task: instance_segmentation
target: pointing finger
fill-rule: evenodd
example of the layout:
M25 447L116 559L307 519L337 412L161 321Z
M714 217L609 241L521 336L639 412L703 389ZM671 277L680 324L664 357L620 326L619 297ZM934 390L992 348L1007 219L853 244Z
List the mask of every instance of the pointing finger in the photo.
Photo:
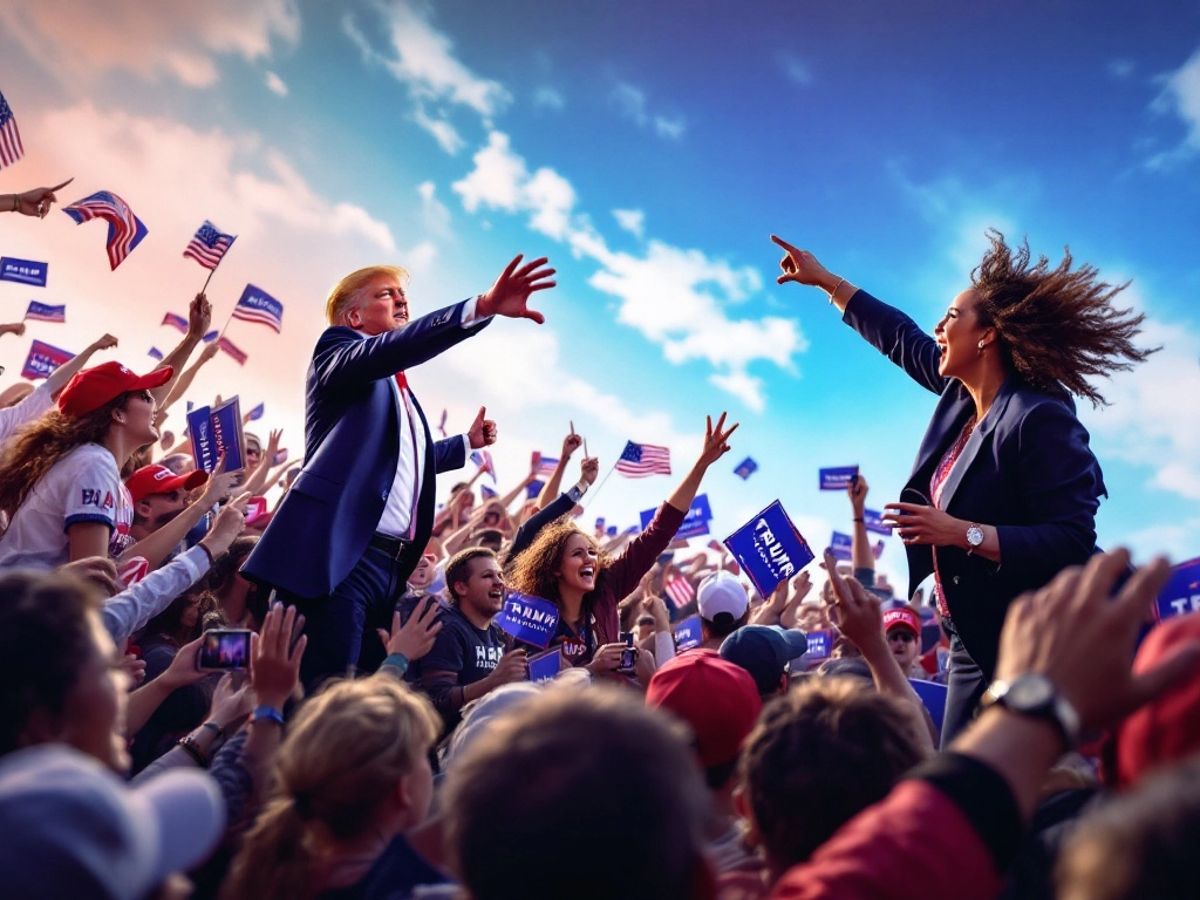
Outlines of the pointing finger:
M800 252L798 248L795 247L773 233L771 236L771 240L790 254Z

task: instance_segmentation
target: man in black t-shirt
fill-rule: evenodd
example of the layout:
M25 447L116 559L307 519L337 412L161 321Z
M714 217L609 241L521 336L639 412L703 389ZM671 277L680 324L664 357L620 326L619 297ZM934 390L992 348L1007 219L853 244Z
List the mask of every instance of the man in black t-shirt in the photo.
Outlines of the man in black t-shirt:
M430 697L443 718L448 733L459 723L461 707L502 685L527 679L526 652L520 649L505 651L506 635L492 622L503 607L505 593L503 572L494 552L487 548L473 547L456 554L446 566L446 586L452 602L440 619L442 627L430 652L422 659L418 684Z

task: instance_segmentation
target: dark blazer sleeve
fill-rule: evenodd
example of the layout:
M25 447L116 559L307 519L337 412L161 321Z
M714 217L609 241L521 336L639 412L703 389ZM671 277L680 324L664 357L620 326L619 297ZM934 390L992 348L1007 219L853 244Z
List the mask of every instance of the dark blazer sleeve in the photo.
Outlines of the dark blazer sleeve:
M340 389L356 384L390 377L398 371L420 365L487 326L489 318L463 328L461 322L466 301L415 319L399 330L363 338L347 327L337 326L327 329L320 338L314 352L312 368L318 389Z
M940 396L948 381L938 373L940 352L934 339L926 333L908 316L899 310L882 302L860 289L849 300L842 320L851 327L920 385Z
M465 465L466 457L466 443L462 434L437 441L433 445L435 469L437 473L460 469Z
M544 508L531 516L522 524L515 534L508 555L507 560L511 561L525 549L529 546L544 527L569 513L574 507L574 502L567 493L563 493Z
M997 525L1003 568L1013 568L1028 574L1030 583L1045 583L1066 565L1079 564L1086 560L1095 546L1095 514L1105 490L1099 466L1088 445L1088 434L1073 413L1061 403L1046 402L1033 407L1022 419L1018 434L1019 463L1013 468L1019 475L1018 491L1024 511L1037 525Z

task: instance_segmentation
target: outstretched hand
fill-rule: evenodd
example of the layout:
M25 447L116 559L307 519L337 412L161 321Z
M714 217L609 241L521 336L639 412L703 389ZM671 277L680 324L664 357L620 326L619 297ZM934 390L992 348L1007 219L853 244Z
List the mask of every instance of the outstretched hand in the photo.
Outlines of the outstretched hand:
M727 413L723 412L714 426L711 416L706 416L706 427L705 440L698 462L705 467L709 466L730 450L730 446L727 442L732 433L739 427L739 423L734 423L728 430L723 430L726 419Z
M776 280L780 285L790 282L807 285L820 285L832 276L811 252L795 247L772 233L771 240L786 252L779 264L783 274L779 275Z
M73 177L53 187L38 187L16 195L17 205L17 211L24 215L44 218L49 211L52 204L58 200L55 192L67 186L73 181Z
M486 418L486 408L481 406L468 432L469 441L472 449L478 449L495 443L497 438L497 426L495 421Z
M544 317L539 311L528 309L528 301L533 292L553 288L557 282L548 279L555 274L555 269L546 267L549 258L541 257L521 266L523 255L519 253L508 265L489 290L480 297L476 308L477 314L481 317L496 315L514 318L528 318L539 324L544 324Z

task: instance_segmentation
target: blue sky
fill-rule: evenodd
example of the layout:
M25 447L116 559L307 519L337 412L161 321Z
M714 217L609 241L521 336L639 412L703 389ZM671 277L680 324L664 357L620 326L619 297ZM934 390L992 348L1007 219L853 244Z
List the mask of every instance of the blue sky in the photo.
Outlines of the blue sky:
M1191 556L1200 550L1200 320L1193 298L1200 289L1200 10L1176 3L866 4L352 4L218 1L168 8L64 2L7 4L0 12L0 87L20 119L28 157L0 174L0 192L75 174L68 202L102 187L123 195L150 227L150 237L115 274L106 269L101 238L56 213L43 223L0 217L0 252L51 261L51 285L42 293L0 283L0 318L18 319L29 298L69 303L68 326L32 325L27 339L0 341L0 361L14 373L33 335L76 351L102 330L115 328L124 362L149 366L145 348L172 340L157 324L166 309L182 310L204 273L178 253L204 217L241 236L209 293L222 314L250 280L286 303L284 334L238 323L229 334L252 355L244 369L221 357L198 381L196 399L237 390L299 447L303 375L328 286L349 268L382 260L411 267L413 302L426 311L484 289L514 251L550 255L561 285L541 302L548 325L503 322L410 377L428 411L449 408L451 426L464 427L481 403L500 421L503 439L496 452L502 483L518 478L533 447L553 455L570 418L608 465L627 438L671 445L680 472L695 453L705 413L726 408L742 423L731 455L707 481L720 536L778 496L815 545L846 518L844 499L815 491L817 466L859 462L872 482L875 506L892 498L906 476L933 402L839 322L817 290L775 287L774 230L813 250L828 266L931 326L979 257L990 224L1054 257L1065 244L1113 281L1134 280L1126 298L1151 317L1147 339L1165 347L1151 363L1111 383L1109 410L1083 413L1111 490L1098 522L1102 542ZM622 524L666 496L669 481L612 479L588 509ZM730 470L748 453L762 468L744 484ZM900 577L903 555L893 540L884 565Z

